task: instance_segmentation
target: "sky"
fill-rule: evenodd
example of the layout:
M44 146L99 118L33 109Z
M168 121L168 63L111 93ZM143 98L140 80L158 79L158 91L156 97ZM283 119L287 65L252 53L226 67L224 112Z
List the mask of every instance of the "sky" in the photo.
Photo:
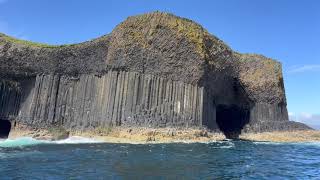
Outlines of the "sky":
M158 10L171 13L194 20L200 24L210 32L220 38L234 50L244 53L258 53L282 62L289 114L291 119L316 125L320 125L320 8L320 0L258 0L204 0L200 1L188 0L101 0L18 0L0 0L0 32L22 39L51 44L79 43L111 32L115 26L130 16Z

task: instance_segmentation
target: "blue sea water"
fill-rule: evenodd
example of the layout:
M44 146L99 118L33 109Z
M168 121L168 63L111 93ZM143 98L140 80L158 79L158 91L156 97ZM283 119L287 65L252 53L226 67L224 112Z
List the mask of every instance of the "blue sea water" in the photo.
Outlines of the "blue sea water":
M320 179L320 143L276 143L241 141L228 141L207 143L184 143L162 144L123 144L103 143L95 142L89 139L85 139L77 137L74 137L66 140L54 142L42 141L38 141L31 138L22 138L15 140L8 140L0 142L0 179L30 179L34 180L39 179L94 179Z

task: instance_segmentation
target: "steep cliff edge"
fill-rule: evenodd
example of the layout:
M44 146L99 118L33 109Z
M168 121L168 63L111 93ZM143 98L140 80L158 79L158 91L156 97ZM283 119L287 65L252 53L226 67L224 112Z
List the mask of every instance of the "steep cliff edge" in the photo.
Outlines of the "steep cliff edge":
M62 126L66 128L81 129L90 129L99 127L114 126L175 127L206 127L215 131L223 131L226 135L231 137L236 136L242 132L261 132L266 131L308 129L305 125L289 121L286 106L286 100L280 63L260 55L242 54L233 51L224 43L195 22L166 13L155 12L131 17L121 23L109 34L91 41L73 45L53 46L18 40L0 33L0 119L35 127Z

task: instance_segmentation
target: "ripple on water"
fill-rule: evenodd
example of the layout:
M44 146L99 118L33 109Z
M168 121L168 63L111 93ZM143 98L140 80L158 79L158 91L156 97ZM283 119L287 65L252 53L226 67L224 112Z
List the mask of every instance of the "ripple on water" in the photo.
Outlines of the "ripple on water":
M0 147L0 180L5 175L11 178L30 179L35 179L39 177L47 178L62 179L76 178L79 179L95 179L98 177L102 179L144 179L152 177L152 179L179 179L183 178L196 179L232 178L237 179L289 179L293 178L302 179L315 179L320 176L319 168L320 166L320 147L318 143L276 143L233 141L227 141L207 143L190 143L154 144L129 144L97 143L89 141L89 144L85 144L77 139L73 139L72 143L65 141L59 143L53 142L39 142L25 146L7 147Z

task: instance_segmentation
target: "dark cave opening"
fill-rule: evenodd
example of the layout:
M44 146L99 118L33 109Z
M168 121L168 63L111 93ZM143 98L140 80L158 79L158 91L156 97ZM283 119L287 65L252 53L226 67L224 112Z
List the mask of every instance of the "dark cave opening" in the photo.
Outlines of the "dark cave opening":
M11 128L11 122L7 120L0 120L0 139L4 139L8 138Z
M247 109L234 105L219 105L217 106L216 117L217 123L220 129L228 139L238 139L242 129L249 121L250 115L250 111Z

